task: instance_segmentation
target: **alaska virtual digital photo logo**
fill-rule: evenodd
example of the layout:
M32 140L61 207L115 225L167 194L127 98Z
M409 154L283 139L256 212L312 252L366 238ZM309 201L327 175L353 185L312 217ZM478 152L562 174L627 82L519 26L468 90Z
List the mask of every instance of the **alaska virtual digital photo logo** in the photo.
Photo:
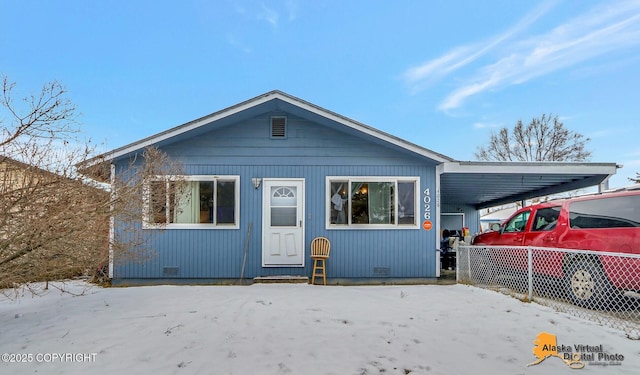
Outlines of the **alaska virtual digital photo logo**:
M604 351L602 344L594 345L575 344L573 345L558 345L556 335L542 331L533 342L533 353L537 360L527 365L528 366L537 365L549 357L558 357L568 365L571 369L581 369L586 365L584 364L605 366L614 365L621 365L624 360L624 355L617 353L608 353Z

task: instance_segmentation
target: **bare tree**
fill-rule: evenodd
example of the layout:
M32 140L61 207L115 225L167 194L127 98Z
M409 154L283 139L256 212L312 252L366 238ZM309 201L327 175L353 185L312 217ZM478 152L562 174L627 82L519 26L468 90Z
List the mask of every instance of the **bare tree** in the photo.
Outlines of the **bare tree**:
M142 262L155 255L148 241L152 232L146 231L142 229L143 222L148 222L159 213L154 211L167 209L167 195L156 189L151 189L151 185L158 182L170 183L172 197L182 197L186 186L182 165L155 147L147 147L141 153L132 155L127 165L113 175L110 170L111 166L108 160L103 160L99 157L82 163L82 172L98 181L109 182L110 195L108 201L109 212L108 216L113 220L113 226L108 247L111 254L111 258L120 264L128 262ZM168 207L171 211L179 214L179 203L175 198ZM107 257L102 257L102 262L99 268L106 275ZM162 229L166 222L154 223L154 229ZM169 176L171 180L167 182L164 178Z
M564 161L581 162L590 160L591 152L586 149L586 144L591 140L578 133L567 129L557 116L543 114L541 118L533 118L529 124L525 126L520 119L511 132L505 127L498 132L491 135L489 142L486 146L479 146L475 155L478 160L491 161Z
M105 180L106 184L89 183L84 175L79 174L76 166L80 165L95 178L110 170L109 165L88 157L95 151L90 141L79 140L80 129L76 121L75 107L66 97L66 90L57 82L46 84L39 93L19 100L12 98L16 86L5 77L2 82L0 102L0 288L21 285L31 282L53 280L81 275L93 275L96 269L101 269L108 261L109 251L124 249L133 255L141 253L145 242L139 229L143 214L142 190L147 180L156 175L170 173L180 175L180 168L161 152L153 148L145 150L141 157L132 159L123 179ZM118 236L110 234L110 217L116 217L131 228L119 232Z

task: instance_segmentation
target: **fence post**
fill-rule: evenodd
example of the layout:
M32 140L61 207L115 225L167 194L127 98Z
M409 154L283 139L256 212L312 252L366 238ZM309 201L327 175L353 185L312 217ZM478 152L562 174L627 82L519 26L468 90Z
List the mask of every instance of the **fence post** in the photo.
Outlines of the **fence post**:
M527 246L528 264L528 300L532 302L533 286L533 281L532 260L532 250L531 246Z
M455 259L455 263L456 279L456 283L459 283L459 267L461 255L461 249L459 246L457 250L456 248Z
M440 249L436 249L435 254L436 260L435 258L436 266L436 278L439 278L441 275L441 270L442 264L441 266L441 261L440 257L441 253Z
M469 282L471 282L472 278L471 269L471 247L467 247L467 277Z

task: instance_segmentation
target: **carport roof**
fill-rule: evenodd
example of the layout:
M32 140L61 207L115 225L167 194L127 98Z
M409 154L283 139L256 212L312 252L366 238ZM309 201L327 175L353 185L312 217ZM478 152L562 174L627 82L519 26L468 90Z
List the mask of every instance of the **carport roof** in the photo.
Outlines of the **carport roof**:
M605 181L612 175L616 173L617 163L572 163L550 162L490 162L452 161L441 164L440 189L441 202L449 204L463 204L472 205L479 209L567 191L595 186Z

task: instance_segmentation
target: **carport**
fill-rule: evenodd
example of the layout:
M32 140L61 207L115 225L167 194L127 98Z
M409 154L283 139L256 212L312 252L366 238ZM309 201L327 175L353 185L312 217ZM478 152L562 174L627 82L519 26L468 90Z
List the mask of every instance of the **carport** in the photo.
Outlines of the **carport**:
M608 190L608 179L617 172L618 167L617 163L571 163L549 162L487 162L465 161L446 161L439 165L437 171L439 200L436 205L436 214L438 218L435 228L440 234L443 229L459 228L463 226L469 227L472 235L480 230L480 209L487 208L575 190L597 187L597 191ZM438 239L437 248L441 245Z
M439 175L440 197L443 204L471 205L477 210L538 197L556 194L573 190L589 188L597 186L600 191L608 189L608 179L615 174L618 167L617 163L570 163L548 162L491 162L453 161L440 164L439 169Z

